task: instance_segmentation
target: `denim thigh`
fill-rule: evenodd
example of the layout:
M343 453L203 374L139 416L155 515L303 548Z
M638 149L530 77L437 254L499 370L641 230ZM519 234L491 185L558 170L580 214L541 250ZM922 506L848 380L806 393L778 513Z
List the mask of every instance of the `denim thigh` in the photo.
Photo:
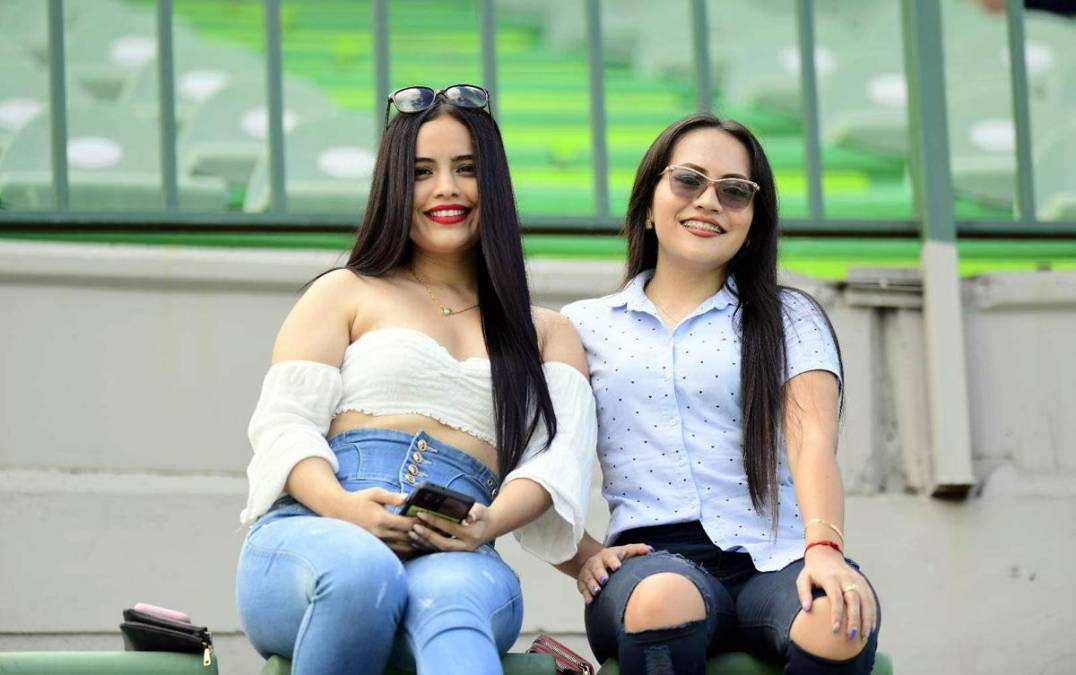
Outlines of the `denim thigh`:
M805 565L802 558L777 571L756 573L739 587L736 599L736 612L742 637L742 649L767 660L783 662L787 653L792 624L802 609L795 581ZM864 651L876 649L878 631L881 625L881 609L878 603L877 630L872 634ZM822 588L814 588L813 595L817 598L826 596ZM850 559L846 559L849 564L862 574L858 564ZM877 605L879 599L870 586Z
M605 586L585 611L586 632L592 650L600 663L617 656L619 640L625 632L624 617L628 601L636 586L645 578L659 573L674 573L686 577L695 585L703 599L706 612L706 628L711 651L717 651L725 644L727 636L731 636L736 626L735 606L732 596L719 580L682 556L664 551L657 551L646 555L628 558L617 571L611 574Z

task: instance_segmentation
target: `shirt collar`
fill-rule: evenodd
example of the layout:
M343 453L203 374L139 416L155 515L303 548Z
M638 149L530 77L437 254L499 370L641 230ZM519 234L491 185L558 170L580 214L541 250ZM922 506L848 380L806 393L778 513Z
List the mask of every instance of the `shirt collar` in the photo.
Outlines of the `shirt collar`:
M645 294L645 286L654 274L654 269L645 270L634 277L626 284L622 290L607 297L608 305L612 308L624 307L632 311L641 311L656 315L656 309L653 303ZM700 304L691 315L698 315L713 310L722 310L738 302L737 289L734 278L730 276L723 287L716 293Z

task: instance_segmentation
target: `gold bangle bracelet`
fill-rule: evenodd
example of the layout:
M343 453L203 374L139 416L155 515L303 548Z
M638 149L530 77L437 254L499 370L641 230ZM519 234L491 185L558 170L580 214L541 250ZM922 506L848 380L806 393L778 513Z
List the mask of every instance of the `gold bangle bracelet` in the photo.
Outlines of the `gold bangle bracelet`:
M812 518L805 523L805 527L815 524L821 524L829 528L833 531L840 537L842 541L845 539L844 534L837 526L832 523L821 518Z

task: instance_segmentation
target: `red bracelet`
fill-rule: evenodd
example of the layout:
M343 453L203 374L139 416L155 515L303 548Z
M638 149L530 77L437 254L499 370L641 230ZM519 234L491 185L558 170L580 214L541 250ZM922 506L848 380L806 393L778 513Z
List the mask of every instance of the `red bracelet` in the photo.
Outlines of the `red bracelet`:
M836 542L832 540L819 540L807 544L804 550L804 556L812 547L819 546L827 546L832 548L843 555L843 551L840 545Z

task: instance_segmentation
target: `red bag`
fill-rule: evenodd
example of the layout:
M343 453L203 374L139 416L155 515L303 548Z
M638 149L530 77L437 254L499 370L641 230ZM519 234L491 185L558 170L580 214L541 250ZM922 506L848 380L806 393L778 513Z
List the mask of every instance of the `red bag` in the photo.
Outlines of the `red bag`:
M555 662L557 675L595 675L596 670L592 664L582 657L570 650L564 645L547 634L541 633L536 638L526 653L552 654Z

